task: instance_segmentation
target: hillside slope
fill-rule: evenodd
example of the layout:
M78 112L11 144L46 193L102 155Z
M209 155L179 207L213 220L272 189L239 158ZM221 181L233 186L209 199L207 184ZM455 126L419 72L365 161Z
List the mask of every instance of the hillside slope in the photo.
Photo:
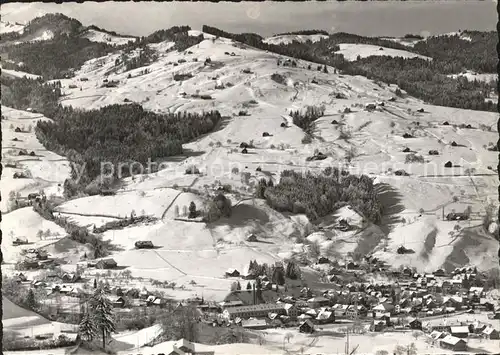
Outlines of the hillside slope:
M494 238L480 229L488 201L496 200L498 180L493 168L497 161L497 153L488 149L487 144L497 140L496 113L464 110L429 105L410 96L397 97L397 86L375 82L364 77L340 74L329 66L326 74L307 61L296 60L297 67L277 65L277 60L285 57L220 38L206 39L182 52L172 51L172 42L166 41L148 47L158 55L157 60L145 66L129 70L117 61L121 52L87 61L73 78L61 80L64 93L61 105L87 110L114 104L140 103L145 109L160 112L203 111L218 109L226 119L215 131L184 145L186 156L166 159L164 171L126 179L123 188L113 197L98 196L77 198L58 207L62 213L78 213L85 217L119 218L141 210L159 218L158 223L138 225L106 232L102 237L122 247L112 255L119 264L128 267L134 276L172 281L187 288L171 292L171 296L180 298L203 293L206 300L226 294L232 281L223 277L226 269L233 267L242 270L251 260L272 263L299 251L308 218L274 211L264 201L251 197L257 181L264 177L279 183L281 171L289 169L320 172L329 166L341 167L353 174L365 174L374 179L384 210L383 220L377 226L366 222L350 233L340 233L331 226L345 211L341 210L317 222L326 222L328 233L321 237L327 250L341 257L355 253L364 255L372 253L396 266L407 264L428 271L442 266L447 268L472 263L481 271L498 264ZM192 201L201 208L219 184L231 184L232 215L210 224L178 220L175 210L183 211ZM325 115L314 122L310 143L303 143L304 131L293 123L290 114L309 105L325 105ZM470 205L472 212L470 222L442 221L442 212L464 211ZM133 243L138 240L152 240L158 249L134 251ZM185 175L186 167L193 164L199 168L200 175ZM325 160L307 161L317 150L327 155ZM401 246L413 249L414 254L400 255L395 251ZM240 143L253 142L248 154L241 154ZM256 234L260 242L247 242L250 233ZM116 87L103 87L104 80L117 82ZM423 158L411 160L405 148ZM35 138L32 132L25 141L30 142ZM456 167L444 167L450 160ZM429 150L438 150L438 155L430 154ZM47 176L46 181L61 181ZM247 111L247 115L238 115L239 111ZM180 74L185 76L180 80L174 80ZM402 169L408 174L395 174Z

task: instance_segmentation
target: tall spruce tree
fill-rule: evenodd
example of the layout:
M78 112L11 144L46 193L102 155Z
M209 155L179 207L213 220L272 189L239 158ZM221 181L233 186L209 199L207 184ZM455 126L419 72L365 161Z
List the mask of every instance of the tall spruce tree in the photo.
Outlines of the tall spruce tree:
M29 308L29 309L33 310L35 309L37 304L36 300L35 295L32 289L29 289L26 300L26 303Z
M87 310L88 311L84 314L82 319L79 325L79 334L81 339L89 342L93 340L96 336L97 331L96 327L95 322L91 313Z
M115 326L113 316L113 306L111 302L107 297L103 288L104 287L100 287L95 290L93 295L90 300L90 308L95 324L97 330L102 337L103 348L105 350L106 340L115 330Z

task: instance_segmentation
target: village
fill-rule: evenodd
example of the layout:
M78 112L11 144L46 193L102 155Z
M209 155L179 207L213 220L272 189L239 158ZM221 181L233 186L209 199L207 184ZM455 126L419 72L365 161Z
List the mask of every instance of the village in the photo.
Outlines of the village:
M120 267L112 258L80 262L75 272L63 272L60 267L53 264L42 270L27 270L16 274L13 281L23 288L35 290L44 294L43 301L47 306L49 319L78 324L90 293L98 284L104 287L115 309L115 314L125 314L133 309L156 309L176 312L187 307L196 310L194 322L200 322L216 327L238 327L250 331L285 328L312 335L319 330L336 329L347 333L414 332L423 332L431 344L453 351L468 351L468 339L482 339L486 341L496 341L500 339L498 326L500 315L498 300L485 297L495 286L485 273L478 272L475 267L461 267L448 272L441 268L429 274L422 274L407 266L394 271L375 257L366 256L358 262L352 260L332 261L325 257L319 257L317 263L308 266L322 271L323 279L319 282L308 284L300 274L301 268L293 261L269 266L251 262L246 270L227 269L224 277L234 281L223 302L205 301L202 294L178 302L168 298L163 291L176 288L175 283L152 282L150 288L145 280L140 280L133 288L134 281L127 270L119 271ZM40 265L50 260L45 253L29 250L33 255L30 260L39 259ZM374 275L387 281L373 282ZM138 242L137 248L145 247Z

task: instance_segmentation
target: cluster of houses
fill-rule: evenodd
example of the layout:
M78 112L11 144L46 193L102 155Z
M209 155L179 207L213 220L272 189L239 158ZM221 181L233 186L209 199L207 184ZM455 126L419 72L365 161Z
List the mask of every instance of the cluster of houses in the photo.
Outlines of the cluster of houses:
M480 337L491 340L499 340L500 338L499 331L489 324L486 324L476 321L470 323L466 323L443 325L430 326L425 329L429 332L428 335L434 344L437 344L442 347L454 351L463 351L467 350L467 338Z
M49 272L46 276L46 280L40 280L34 279L30 281L23 273L19 273L14 276L14 279L17 283L29 285L29 287L40 289L46 289L48 296L52 293L58 293L70 296L79 296L81 288L76 286L75 283L81 281L81 276L76 273L64 273L60 274L53 272Z
M21 266L26 269L36 269L45 267L47 265L52 263L54 259L50 259L48 253L42 249L37 249L31 248L26 250L25 251L25 255L21 262Z
M220 318L229 323L241 324L245 328L260 329L270 327L300 324L300 331L313 331L316 324L332 323L342 319L357 319L366 324L367 330L376 332L391 328L422 329L422 320L427 317L459 313L482 311L491 312L491 318L499 319L500 311L493 302L485 298L485 288L476 285L482 284L481 277L474 267L457 268L450 273L442 269L426 274L420 274L409 268L389 272L399 281L381 284L362 282L353 282L345 284L341 276L342 272L351 274L360 270L362 265L350 260L336 266L330 278L332 288L316 295L306 287L300 291L300 296L294 297L282 291L265 276L259 276L261 287L260 292L275 296L256 303L255 286L244 290L234 290L219 306L222 311ZM454 342L453 348L460 348L461 341L455 341L456 332L450 332L447 338L443 340L443 348ZM256 278L251 275L241 274L238 270L230 269L225 273L227 277ZM499 332L492 327L485 327L483 336L493 340ZM368 263L376 267L380 264L372 257ZM319 264L330 264L326 258L320 258Z

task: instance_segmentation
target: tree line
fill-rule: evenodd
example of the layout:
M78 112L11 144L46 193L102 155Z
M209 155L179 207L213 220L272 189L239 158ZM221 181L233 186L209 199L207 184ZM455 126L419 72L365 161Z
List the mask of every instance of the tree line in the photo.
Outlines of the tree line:
M175 26L169 29L157 31L146 37L141 37L120 46L116 46L102 42L94 42L82 36L89 29L102 30L95 26L85 28L76 20L70 19L63 15L59 16L51 16L47 15L32 21L43 22L40 24L27 26L27 31L34 31L48 21L51 29L55 27L53 39L33 42L7 43L2 52L7 54L9 61L2 60L2 67L6 69L19 70L42 76L45 80L49 80L70 77L88 60L104 56L122 50L129 52L135 49L142 48L146 51L147 45L164 41L173 41L176 45L171 49L182 51L203 41L203 35L195 36L190 36L188 31L192 29L188 26ZM129 59L128 70L151 63L155 58L148 52L138 59ZM9 39L18 39L24 35L10 35ZM113 32L105 31L103 32L118 35Z
M73 72L81 67L88 60L104 56L117 50L115 47L106 43L94 42L76 35L68 35L64 33L62 34L56 34L52 39L44 41L28 42L24 42L9 46L3 50L8 53L9 62L2 60L2 66L7 69L19 70L42 76L46 80L58 79L72 76ZM15 64L22 62L24 65Z

